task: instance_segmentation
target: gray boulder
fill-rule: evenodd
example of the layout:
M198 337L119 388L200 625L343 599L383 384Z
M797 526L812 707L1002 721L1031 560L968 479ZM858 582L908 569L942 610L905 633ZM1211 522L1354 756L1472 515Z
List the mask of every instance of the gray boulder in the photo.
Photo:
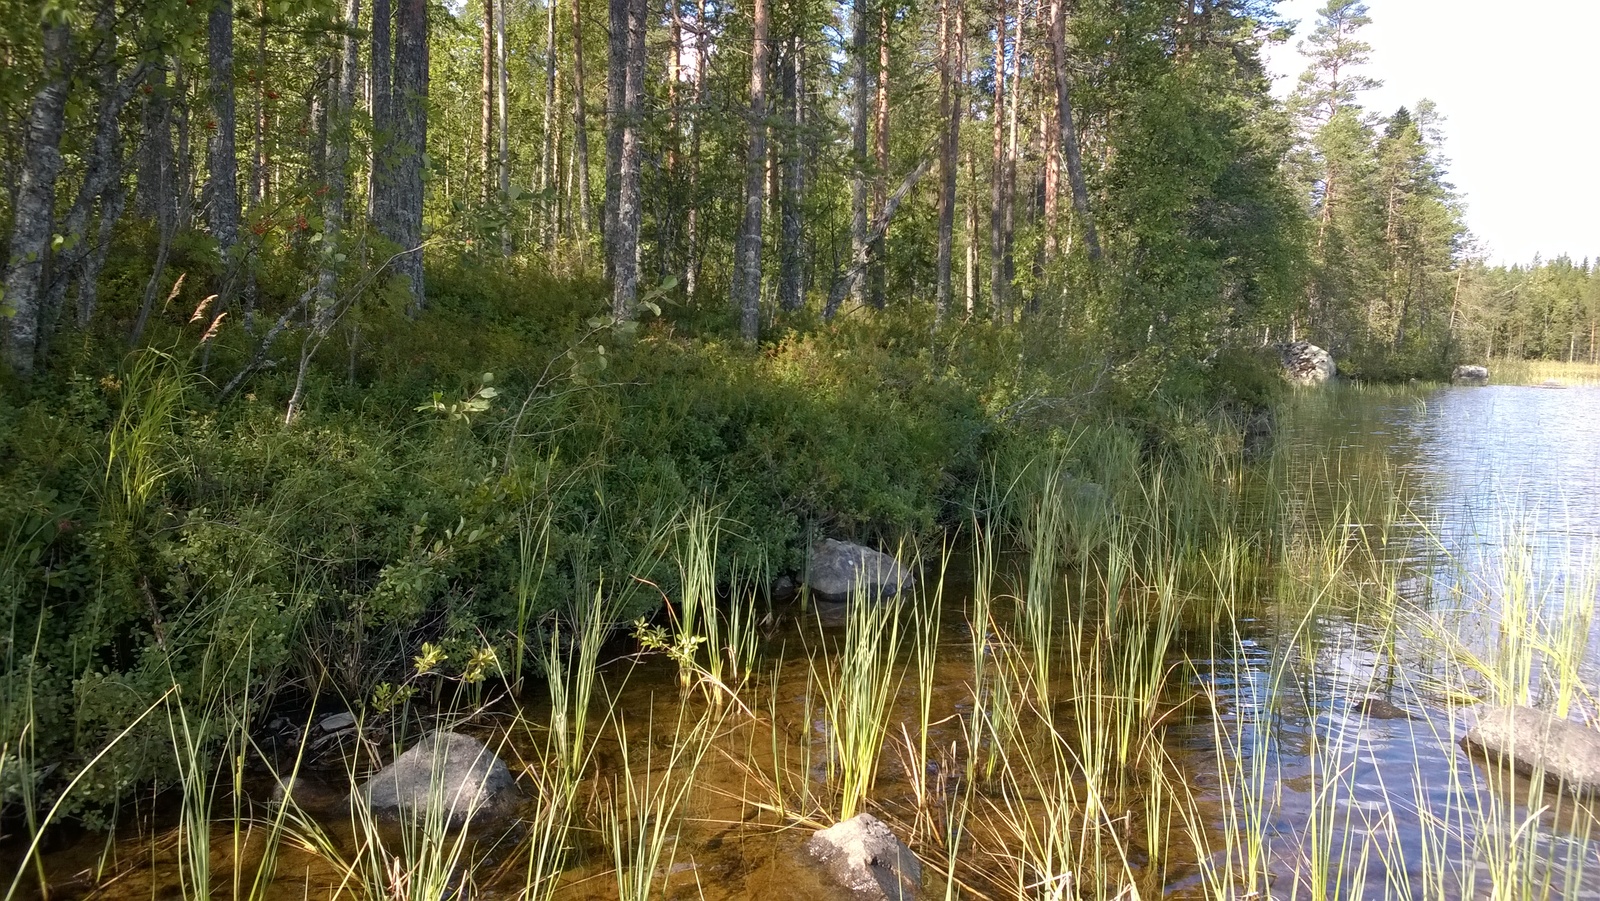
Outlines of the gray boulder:
M1337 367L1331 353L1307 341L1299 340L1278 346L1286 377L1297 385L1321 385L1337 376Z
M477 739L452 732L433 732L370 778L357 792L374 812L419 817L438 815L452 828L459 828L472 818L505 809L515 795L514 780L505 763Z
M910 899L916 897L921 885L921 864L908 847L898 839L884 823L869 814L863 813L814 834L807 844L808 851L827 866L835 879L858 897L874 899Z
M1569 790L1582 795L1600 795L1600 732L1538 709L1522 706L1493 708L1481 714L1476 724L1462 739L1462 747L1511 764L1519 774L1533 778L1543 778L1547 783L1563 785Z
M913 585L914 577L891 556L866 547L832 539L825 539L811 548L807 564L805 581L812 594L825 600L838 602L851 599L859 589L869 599L892 597Z
M1489 384L1490 372L1486 367L1478 365L1467 365L1463 364L1455 367L1451 375L1451 381L1452 385L1469 386L1484 386Z

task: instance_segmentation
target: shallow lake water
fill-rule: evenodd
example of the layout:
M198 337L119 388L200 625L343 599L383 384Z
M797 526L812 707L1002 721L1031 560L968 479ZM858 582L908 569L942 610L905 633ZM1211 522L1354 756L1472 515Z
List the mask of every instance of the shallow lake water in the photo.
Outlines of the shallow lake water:
M1600 552L1600 389L1493 387L1395 391L1338 390L1302 395L1281 415L1274 461L1287 488L1274 496L1287 532L1319 537L1349 591L1336 603L1308 605L1285 578L1292 552L1253 576L1232 619L1184 618L1162 651L1165 680L1146 717L1160 752L1080 829L1078 842L1108 849L1125 886L1051 877L1017 845L1019 835L1040 836L1061 796L1093 797L1093 778L1050 796L993 770L1021 769L1041 747L1071 758L1078 774L1092 742L1080 681L1062 667L1034 684L1005 662L1026 652L1007 629L1026 581L1026 560L1004 555L991 565L994 618L973 620L974 556L964 547L949 557L940 598L936 664L925 696L914 669L915 640L903 636L876 779L865 807L905 836L924 859L924 897L1215 897L1600 897L1600 837L1587 806L1475 760L1457 744L1481 703L1505 696L1495 679L1527 658L1527 702L1568 705L1572 718L1594 716L1596 552ZM663 654L638 659L628 638L608 644L591 725L596 747L577 793L555 898L619 898L615 848L657 828L648 816L619 827L631 784L645 796L687 779L647 880L658 898L843 898L803 846L835 808L834 729L826 704L839 679L838 647L850 633L843 607L792 600L761 608L759 660L733 700L710 690L679 691L679 668ZM537 690L484 708L463 730L485 737L520 775L528 799L507 825L473 834L473 894L484 898L526 896L525 846L540 806L532 790L548 758L550 701ZM63 897L147 898L184 896L180 838L169 803L109 838L88 837L46 856ZM287 838L279 848L269 898L363 896L358 881L304 841ZM344 808L349 778L337 754L302 781L306 810L349 855L359 843ZM212 829L213 882L234 897L233 875L259 869L259 829L240 840L232 823ZM1002 696L1056 725L1034 736L1023 715L1002 742L991 705ZM1557 674L1550 662L1557 621L1581 626L1560 631L1577 671ZM257 827L272 818L271 779L247 790ZM692 729L708 736L694 765L672 757ZM965 842L951 854L945 841L956 805L965 804ZM1224 880L1224 858L1260 867L1259 878ZM1056 602L1082 604L1070 571ZM1057 622L1059 641L1086 637ZM936 562L923 562L924 590ZM1507 630L1508 616L1533 627Z

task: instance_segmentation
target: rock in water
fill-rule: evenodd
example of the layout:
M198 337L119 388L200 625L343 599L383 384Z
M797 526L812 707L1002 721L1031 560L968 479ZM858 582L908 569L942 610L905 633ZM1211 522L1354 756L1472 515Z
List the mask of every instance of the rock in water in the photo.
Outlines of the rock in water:
M826 538L812 547L807 564L806 582L812 594L829 601L847 601L859 590L869 599L892 597L911 586L914 580L911 574L892 557L869 548Z
M1329 352L1306 341L1301 340L1279 345L1279 349L1286 376L1289 380L1298 385L1320 385L1337 376L1337 365Z
M1455 385L1468 386L1483 386L1488 385L1490 378L1490 372L1486 367L1478 365L1458 365L1453 369L1450 382Z
M1461 741L1465 749L1479 751L1490 757L1508 761L1519 774L1533 778L1543 777L1547 783L1564 785L1568 790L1584 795L1600 795L1600 732L1532 707L1515 706L1491 709L1481 714L1476 724Z
M355 726L357 722L356 716L349 712L338 712L323 717L317 724L318 728L324 733L338 732Z
M1370 718L1381 719L1408 720L1413 718L1411 713L1387 700L1381 698L1371 697L1363 700L1355 705L1355 711Z
M418 817L438 813L451 828L458 828L474 817L505 805L514 790L514 779L503 761L478 740L453 732L433 732L369 779L358 791L372 810L379 813L401 813Z
M840 883L861 898L901 900L915 898L921 884L920 863L907 846L899 840L885 824L869 814L860 814L852 818L815 833L807 845L808 850L825 864Z

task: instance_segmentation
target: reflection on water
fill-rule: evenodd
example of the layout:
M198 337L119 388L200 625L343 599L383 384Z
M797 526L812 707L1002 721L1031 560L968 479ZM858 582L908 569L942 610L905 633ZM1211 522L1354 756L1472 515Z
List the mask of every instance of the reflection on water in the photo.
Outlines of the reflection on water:
M1310 656L1290 660L1257 648L1291 644L1281 622L1259 631L1261 644L1201 675L1248 712L1235 711L1245 754L1267 754L1281 799L1271 833L1302 858L1279 863L1279 878L1311 869L1306 858L1320 853L1358 862L1340 895L1488 897L1518 873L1530 897L1600 897L1593 812L1569 797L1502 772L1502 766L1473 760L1456 745L1473 721L1471 698L1443 696L1442 685L1476 685L1483 701L1564 702L1560 677L1541 662L1569 616L1579 618L1575 659L1583 660L1571 711L1592 713L1598 643L1591 634L1600 528L1600 392L1594 389L1442 388L1426 392L1340 391L1307 398L1286 421L1287 462L1305 519L1342 522L1374 556L1400 565L1399 576L1369 588L1376 608L1423 610L1423 630L1362 609L1311 623ZM1532 689L1522 697L1506 697L1502 679L1521 663ZM1437 628L1447 629L1465 655L1440 654ZM1368 535L1369 526L1389 521L1389 534ZM1275 678L1277 668L1288 668L1292 678ZM1519 869L1519 856L1540 860Z
M1374 898L1600 897L1592 809L1467 755L1457 746L1479 700L1541 702L1591 714L1599 643L1591 639L1600 530L1600 389L1490 388L1417 391L1332 390L1300 395L1280 423L1282 480L1258 501L1283 528L1278 558L1225 618L1198 614L1162 653L1173 683L1149 718L1176 776L1171 831L1166 852L1146 853L1160 831L1121 807L1088 826L1089 842L1110 838L1144 894ZM665 897L729 899L832 898L838 894L802 851L814 821L826 819L832 735L824 700L844 628L837 612L791 605L773 611L759 674L718 722L714 750L692 774L666 766L687 703L705 712L705 697L682 698L671 661L618 662L603 672L603 705L618 711L584 776L557 898L617 898L606 813L620 803L623 735L646 783L694 778L694 786L666 843L657 883ZM959 557L947 577L925 742L891 725L869 806L901 829L927 858L930 898L946 895L935 850L961 796L971 808L954 897L1045 896L1007 829L1049 822L1050 799L989 775L1065 734L1082 757L1096 741L1079 674L1059 666L1037 696L1027 684L1024 642L991 625L1010 622L1026 561L1003 559L995 620L972 620L971 560ZM171 895L178 844L173 832L138 823L122 841L83 844L55 855L56 871L114 870L95 895L130 899ZM276 897L329 896L341 877L324 859L291 842L279 852ZM478 894L517 897L515 837L493 842ZM916 723L924 696L913 671L894 685L888 721ZM510 730L507 760L538 762L546 734L524 724ZM1261 860L1259 877L1219 892L1218 860L1233 855ZM1032 735L1020 712L1032 699L1061 732ZM1060 627L1056 640L1113 641L1122 636ZM549 722L549 705L529 699L522 711L528 723ZM1316 579L1336 577L1352 591L1324 598ZM1546 662L1566 654L1584 664L1567 671ZM1130 799L1148 787L1131 777Z

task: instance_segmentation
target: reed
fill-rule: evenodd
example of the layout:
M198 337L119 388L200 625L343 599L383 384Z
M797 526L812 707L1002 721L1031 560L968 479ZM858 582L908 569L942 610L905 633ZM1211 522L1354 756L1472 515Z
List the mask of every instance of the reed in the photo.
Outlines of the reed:
M828 761L829 776L838 793L837 818L842 821L858 814L874 783L889 729L889 706L904 673L895 666L902 638L899 600L871 597L864 582L858 582L847 604L845 633L828 660L818 660L814 654L811 663L823 692L823 709L828 722L831 751Z
M676 611L677 645L686 651L680 662L680 687L686 692L691 686L698 663L716 683L725 685L726 664L721 621L716 602L716 570L721 521L715 511L702 504L694 504L683 515L678 561L680 595ZM704 656L697 653L700 646L707 648Z
M688 699L680 697L665 759L657 757L653 721L647 723L643 760L637 755L640 742L629 735L626 720L613 699L611 721L618 744L619 763L612 785L613 798L607 809L607 836L614 864L617 890L622 901L644 901L657 895L656 880L670 875L681 830L681 812L696 784L696 776L724 721L724 707L713 704L698 713L690 712Z

